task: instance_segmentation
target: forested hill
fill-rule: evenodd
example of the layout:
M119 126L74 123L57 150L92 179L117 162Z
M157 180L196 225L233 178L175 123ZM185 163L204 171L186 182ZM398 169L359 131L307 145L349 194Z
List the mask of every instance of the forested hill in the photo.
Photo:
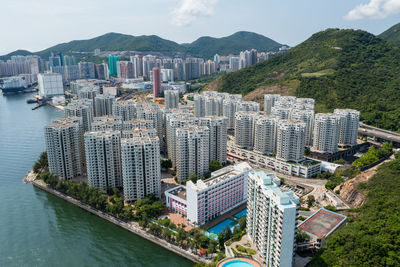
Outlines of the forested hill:
M400 23L399 23L395 25L383 32L379 35L377 36L387 41L391 42L400 46Z
M262 35L251 32L242 31L225 37L220 38L206 37L202 37L191 43L187 44L181 44L153 35L148 36L144 35L140 36L135 36L117 33L109 33L87 40L76 40L69 42L59 44L44 50L33 53L26 51L18 50L9 54L0 57L0 59L8 59L13 55L20 54L24 55L31 54L35 54L45 58L49 56L51 52L62 52L67 54L73 51L84 52L92 52L96 47L104 51L132 51L155 52L167 52L174 53L179 52L186 53L191 56L201 57L207 59L212 57L217 53L221 55L237 54L241 51L254 48L260 51L276 51L282 45L269 38Z
M354 211L349 220L349 224L329 237L328 237L326 246L322 249L308 266L312 267L335 266L400 266L400 185L399 181L400 177L400 152L396 154L397 159L386 163L379 167L377 172L369 181L358 184L358 189L367 195L367 201L362 207Z
M248 94L253 91L252 98L260 100L262 93L269 92L291 94L301 97L311 97L317 100L316 112L326 112L338 108L353 108L361 111L361 117L366 123L391 130L400 131L400 48L379 38L365 31L329 29L313 35L307 40L283 54L273 57L268 60L233 73L222 76L208 86L221 91L236 93Z

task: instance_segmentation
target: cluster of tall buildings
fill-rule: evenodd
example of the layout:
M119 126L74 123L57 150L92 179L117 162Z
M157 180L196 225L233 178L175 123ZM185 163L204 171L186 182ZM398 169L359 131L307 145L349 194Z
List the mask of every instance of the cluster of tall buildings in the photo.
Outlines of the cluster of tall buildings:
M21 74L31 74L35 76L39 73L44 71L45 65L43 61L40 57L28 55L30 56L14 55L16 56L11 56L11 59L5 61L0 59L0 78L2 77L15 76Z

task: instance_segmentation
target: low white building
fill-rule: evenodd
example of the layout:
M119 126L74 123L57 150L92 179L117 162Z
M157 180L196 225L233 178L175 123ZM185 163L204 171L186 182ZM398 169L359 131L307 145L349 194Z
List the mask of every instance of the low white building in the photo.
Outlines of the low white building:
M252 169L248 163L243 162L239 164L225 167L212 173L211 178L204 180L199 180L195 183L188 181L185 186L179 186L171 189L165 192L167 207L174 212L187 216L188 222L197 225L202 225L231 210L247 202L247 186L248 174Z

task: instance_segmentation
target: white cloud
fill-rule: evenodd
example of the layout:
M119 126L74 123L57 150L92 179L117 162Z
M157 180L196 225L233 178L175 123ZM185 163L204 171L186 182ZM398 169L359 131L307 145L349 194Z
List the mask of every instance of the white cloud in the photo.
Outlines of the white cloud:
M357 6L346 14L344 18L347 20L374 19L382 19L394 14L400 14L400 0L370 0L369 3L363 4Z
M219 0L181 0L179 6L172 11L173 18L172 23L178 26L185 26L190 24L198 18L201 17L206 17L214 15L214 6L217 4Z

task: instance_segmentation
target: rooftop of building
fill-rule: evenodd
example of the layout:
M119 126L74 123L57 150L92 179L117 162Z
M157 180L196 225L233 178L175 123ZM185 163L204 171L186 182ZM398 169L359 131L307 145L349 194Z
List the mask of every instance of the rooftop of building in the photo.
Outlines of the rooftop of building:
M187 189L183 186L178 186L176 187L171 189L167 191L167 192L184 200L186 200L187 195L186 190Z
M298 228L303 231L319 238L327 236L331 233L347 219L347 216L334 212L321 208L300 224Z
M250 165L246 162L242 162L240 163L235 165L231 165L218 170L211 173L211 178L209 178L205 180L198 180L196 184L190 181L187 182L187 184L194 188L196 191L200 191L207 188L219 183L220 183L230 178L238 175L246 171L250 171L251 169Z

